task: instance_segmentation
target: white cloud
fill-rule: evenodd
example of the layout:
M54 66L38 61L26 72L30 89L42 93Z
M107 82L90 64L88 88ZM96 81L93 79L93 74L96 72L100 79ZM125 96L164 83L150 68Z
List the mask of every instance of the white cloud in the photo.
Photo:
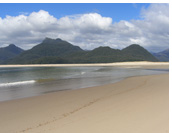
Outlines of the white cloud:
M123 48L131 44L135 43L139 44L144 47L151 51L159 51L163 50L168 47L169 43L169 4L151 4L147 9L143 8L141 11L141 20L134 20L128 21L122 20L119 22L112 23L112 18L108 17L104 17L97 13L92 13L82 14L70 16L66 16L58 19L48 13L47 11L41 10L38 12L33 12L27 16L24 14L17 16L6 16L4 19L0 18L0 47L8 44L13 43L20 47L27 49L39 43L46 37L56 38L60 38L70 42L75 45L77 45L85 49L92 49L101 46L109 46L115 48Z
M133 20L132 22L135 26L139 27L142 33L142 37L144 37L145 38L142 45L151 50L158 51L163 50L163 49L168 47L169 45L169 5L167 4L151 4L148 9L145 9L143 8L141 13L143 20Z

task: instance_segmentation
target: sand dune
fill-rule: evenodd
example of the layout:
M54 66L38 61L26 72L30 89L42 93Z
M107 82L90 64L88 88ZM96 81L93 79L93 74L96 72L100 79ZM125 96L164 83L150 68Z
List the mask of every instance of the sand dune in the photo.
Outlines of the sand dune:
M0 128L1 132L6 133L20 133L24 132L29 133L168 133L169 111L169 96L168 98L169 90L169 78L168 74L163 74L161 75L146 76L136 77L132 77L119 82L118 83L76 90L63 91L29 98L14 100L12 101L0 102Z

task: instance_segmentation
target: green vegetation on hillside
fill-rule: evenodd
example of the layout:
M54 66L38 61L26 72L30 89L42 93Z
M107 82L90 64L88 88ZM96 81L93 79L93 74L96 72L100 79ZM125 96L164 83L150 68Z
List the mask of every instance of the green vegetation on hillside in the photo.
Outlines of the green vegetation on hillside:
M142 47L136 44L133 44L121 50L117 49L113 49L109 47L99 47L91 51L85 51L80 48L60 39L55 39L45 38L42 43L37 45L31 49L21 53L21 54L14 58L6 61L7 64L51 64L80 63L109 63L114 62L133 61L158 61L155 57Z
M14 44L10 44L9 46L2 48L0 48L0 64L2 64L7 60L11 59L15 57L24 51L24 50L20 48L15 46Z

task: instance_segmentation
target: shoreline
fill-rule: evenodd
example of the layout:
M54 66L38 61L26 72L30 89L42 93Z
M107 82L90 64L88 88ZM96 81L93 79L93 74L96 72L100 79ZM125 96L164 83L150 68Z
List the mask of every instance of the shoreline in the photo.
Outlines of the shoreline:
M169 78L169 74L159 74L161 75L138 76L134 77L130 77L118 82L99 86L91 87L75 90L70 90L55 92L43 95L9 101L0 102L0 116L1 118L0 123L2 132L32 132L30 133L39 132L48 132L53 133L57 132L64 133L68 132L75 133L84 133L88 132L93 133L98 132L103 133L109 131L121 133L125 132L134 133L143 132L150 133L155 132L157 133L168 132L168 104Z
M119 83L117 82L122 82L122 81L127 79L130 78L135 78L145 76L150 76L163 75L168 73L161 73L163 74L158 74L144 75L132 76L126 77L122 79L119 80L119 81L108 83L97 85L86 87L79 88L73 89L55 90L41 94L42 95L28 96L30 97L17 98L9 100L6 100L0 101L0 103L3 102L9 102L7 101L11 102L9 101L20 100L30 98L42 96L50 94L55 93L66 91L70 91L84 89L98 87L109 85ZM161 68L159 69L163 69L165 68Z
M152 67L152 66L160 68L162 67L162 68L166 67L164 68L169 68L168 65L169 67L169 62L155 62L141 61L138 61L134 62L124 62L108 63L97 63L93 64L95 63L89 64L34 64L20 65L22 64L14 65L0 65L0 68L7 67L80 67L95 66L109 66L124 67L135 67L133 68L138 67Z
M13 82L7 82L4 84L0 84L1 91L2 93L0 94L1 98L0 101L6 101L35 96L43 95L47 93L51 93L55 92L59 90L70 90L84 88L93 86L92 87L118 82L120 80L124 80L124 79L133 75L134 76L133 74L129 74L128 76L123 76L125 77L119 78L122 76L118 75L119 76L115 78L115 74L114 77L109 78L109 81L107 81L108 78L105 79L101 78L96 79L98 80L93 81L89 78L85 80L81 79L77 80L72 79L67 81L67 79L66 78L67 83L64 82L66 81L64 79L63 82L62 82L58 80L56 85L52 85L55 88L50 88L48 87L52 87L48 85L48 84L44 86L40 86L37 84L37 80L31 80L33 79L28 80L24 80ZM161 71L158 73L167 73L169 69L169 65L166 65L169 63L164 63L164 65L160 65L160 62L157 63L153 62L127 62L123 63L119 63L101 64L91 64L94 65L106 65L99 68L101 69L103 67L103 69L105 68L109 69L113 68L117 69L119 68L122 70L121 68L125 68L123 69L131 71L135 70L138 71L139 75L141 76L140 70L146 70L145 72L146 72L149 76L151 73L147 73L147 71L146 69L150 70L149 69L153 72L153 70L157 71ZM24 83L23 85L30 84L30 88L29 85L28 85L27 89L20 90L19 84L20 86L23 82ZM74 69L80 69L79 67L83 68L81 69L87 69L92 66L82 67L83 66L79 66ZM31 90L35 90L34 85L38 87L34 94L32 91L29 92L29 87L30 89ZM14 83L19 89L15 91L15 86L12 86ZM6 90L2 87L4 86L8 86L10 87ZM70 70L73 67L67 65L67 66ZM57 87L56 87L57 84L59 86L61 87ZM37 66L41 68L43 66ZM49 67L43 67L45 69ZM3 67L1 70L4 71ZM143 75L147 75L144 73L143 73ZM77 64L72 64L75 65L79 65ZM55 66L58 65L57 63ZM19 68L16 69L20 69L20 66ZM93 66L91 69L94 68ZM27 67L27 65L24 66ZM65 85L66 83L67 85L66 84L66 88ZM120 64L121 66L118 65ZM140 64L145 64L143 65ZM112 66L109 65L114 65ZM22 65L21 68L23 67ZM34 69L37 67L33 68ZM31 81L31 85L30 83Z

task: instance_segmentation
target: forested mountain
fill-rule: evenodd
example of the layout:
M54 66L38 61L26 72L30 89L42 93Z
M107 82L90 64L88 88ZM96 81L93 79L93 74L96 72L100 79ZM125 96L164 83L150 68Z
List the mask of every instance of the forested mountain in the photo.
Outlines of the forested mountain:
M169 59L169 49L166 49L166 50L156 53L151 53L160 61L167 61L168 63Z
M142 47L136 44L133 44L121 50L117 49L113 49L109 47L100 47L96 48L93 50L89 51L85 51L80 48L81 47L75 46L63 40L59 39L53 39L47 38L43 40L43 42L35 46L31 49L23 52L21 54L14 58L6 61L6 64L45 64L74 63L108 63L112 62L133 61L158 61L155 57Z
M24 50L18 47L13 44L10 44L10 45L6 47L0 48L0 63L5 63L3 62L7 60L15 57L24 51Z
M71 59L69 60L74 62L86 63L106 63L115 62L132 61L158 61L154 56L147 51L147 50L140 46L135 44L133 44L129 46L128 47L121 50L117 49L113 49L109 47L99 47L91 51L83 53L84 52L80 53L74 54L69 57L65 58L67 59Z
M24 52L19 56L15 58L14 59L9 61L8 63L23 64L29 64L36 63L42 60L44 60L44 57L47 61L47 57L50 60L54 60L54 58L59 59L59 57L70 54L75 52L82 51L83 51L80 47L76 46L75 46L67 42L60 39L55 39L45 38L42 43L39 44L35 46L31 49ZM47 63L49 63L48 61Z
M152 61L158 61L158 59L156 58L150 53L145 49L139 45L137 44L133 44L123 49L122 51L125 56L127 56L127 60L130 61L138 60L143 61L141 60Z

